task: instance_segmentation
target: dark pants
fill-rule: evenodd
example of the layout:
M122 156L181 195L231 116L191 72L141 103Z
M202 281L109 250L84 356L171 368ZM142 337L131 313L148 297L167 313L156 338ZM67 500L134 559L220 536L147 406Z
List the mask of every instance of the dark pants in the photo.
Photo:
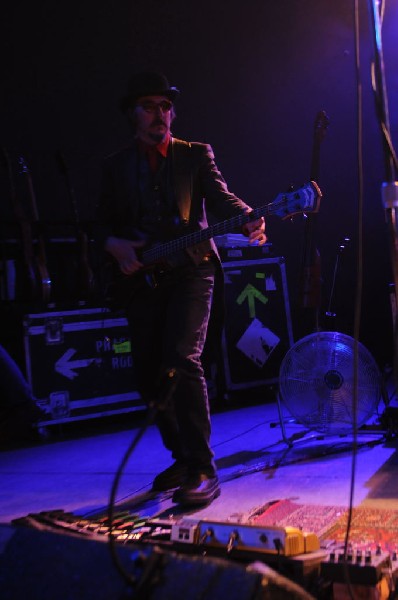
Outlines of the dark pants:
M133 358L140 392L147 403L161 399L167 389L167 379L164 375L169 369L176 369L178 381L170 402L159 410L156 422L164 444L172 453L173 459L185 462L192 473L202 473L212 476L215 472L213 453L210 447L210 417L206 383L201 358L206 336L212 300L216 265L211 260L198 266L190 265L178 267L159 276L158 285L154 288L147 284L141 275L136 277L135 286L127 311L131 337Z

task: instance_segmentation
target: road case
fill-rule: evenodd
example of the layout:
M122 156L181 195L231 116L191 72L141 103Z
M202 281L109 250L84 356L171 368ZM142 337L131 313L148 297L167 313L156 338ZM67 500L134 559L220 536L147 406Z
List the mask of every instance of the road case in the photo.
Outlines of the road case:
M231 255L223 251L221 255L225 280L225 324L223 338L223 358L226 390L236 390L277 383L280 364L287 351L293 344L293 336L284 257L277 257L231 260Z
M143 403L135 385L134 367L132 359L126 317L121 313L116 315L105 308L100 307L26 314L23 321L26 370L27 378L38 404L45 412L46 418L43 424L51 424L97 417L130 411L143 408Z

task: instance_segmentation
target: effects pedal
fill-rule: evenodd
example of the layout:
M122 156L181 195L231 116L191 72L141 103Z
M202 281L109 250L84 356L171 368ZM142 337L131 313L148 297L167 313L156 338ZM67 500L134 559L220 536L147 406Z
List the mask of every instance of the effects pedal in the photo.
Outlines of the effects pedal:
M179 543L196 544L206 548L224 548L228 552L235 550L255 551L260 553L277 554L288 556L298 555L319 550L320 546L317 536L311 533L307 533L292 527L259 527L255 525L247 525L231 522L203 521L196 521L185 519L172 524L171 540Z
M342 548L330 551L328 558L321 563L321 576L330 581L344 583L348 579L352 584L367 585L376 585L387 572L392 572L392 563L390 554L379 549L375 551L348 548L346 556Z

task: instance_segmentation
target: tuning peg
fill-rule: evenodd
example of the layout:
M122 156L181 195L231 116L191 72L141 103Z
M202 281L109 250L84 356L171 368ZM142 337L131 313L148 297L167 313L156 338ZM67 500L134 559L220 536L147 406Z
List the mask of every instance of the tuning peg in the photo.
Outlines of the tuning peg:
M342 253L346 248L349 244L351 240L347 237L345 237L341 240L340 241L338 247L338 252Z

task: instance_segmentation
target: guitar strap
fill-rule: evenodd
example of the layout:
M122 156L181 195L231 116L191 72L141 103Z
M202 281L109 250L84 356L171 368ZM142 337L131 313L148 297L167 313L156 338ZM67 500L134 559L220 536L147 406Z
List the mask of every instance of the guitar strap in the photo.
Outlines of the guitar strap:
M175 193L180 216L182 223L189 224L192 205L193 193L193 163L195 155L194 148L192 143L177 139L172 138L172 165L174 177ZM210 251L217 255L217 251L214 241L205 240L185 250L195 264L199 264Z

